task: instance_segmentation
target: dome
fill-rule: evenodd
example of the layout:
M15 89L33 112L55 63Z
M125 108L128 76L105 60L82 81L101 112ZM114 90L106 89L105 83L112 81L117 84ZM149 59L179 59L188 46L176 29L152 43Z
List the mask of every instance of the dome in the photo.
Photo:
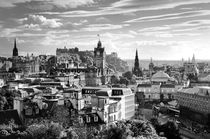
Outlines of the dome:
M162 71L158 71L157 73L152 76L151 80L157 82L168 82L166 81L170 80L170 78L168 74Z
M168 78L169 79L170 78L168 74L162 71L158 71L157 73L152 76L152 78Z

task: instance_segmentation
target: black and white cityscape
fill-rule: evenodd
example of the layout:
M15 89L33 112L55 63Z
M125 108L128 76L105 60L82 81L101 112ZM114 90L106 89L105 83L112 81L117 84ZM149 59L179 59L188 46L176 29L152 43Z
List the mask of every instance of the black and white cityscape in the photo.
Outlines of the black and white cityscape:
M210 46L210 0L87 0L0 0L0 139L210 139Z

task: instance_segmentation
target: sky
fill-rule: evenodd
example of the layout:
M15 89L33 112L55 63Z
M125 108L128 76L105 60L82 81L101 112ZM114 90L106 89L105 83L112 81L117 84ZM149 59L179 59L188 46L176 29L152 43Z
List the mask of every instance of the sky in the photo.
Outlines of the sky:
M17 40L17 45L20 55L24 55L33 53L34 55L45 54L55 54L57 48L72 48L77 47L81 50L94 50L99 39L97 34L100 34L100 39L103 46L108 54L112 52L117 52L119 57L123 59L134 59L135 55L135 50L138 49L139 59L150 59L151 57L156 60L176 60L187 59L195 54L196 59L210 59L210 0L0 0L0 56L11 57L15 37Z

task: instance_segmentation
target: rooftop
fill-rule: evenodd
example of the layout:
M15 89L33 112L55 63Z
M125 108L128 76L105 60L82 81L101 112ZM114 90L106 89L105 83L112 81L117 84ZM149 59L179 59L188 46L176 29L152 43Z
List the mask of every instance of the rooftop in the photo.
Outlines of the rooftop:
M197 95L202 96L206 96L210 97L209 91L210 93L210 87L206 86L195 86L197 87L189 88L184 88L180 90L179 91L179 92L184 93Z

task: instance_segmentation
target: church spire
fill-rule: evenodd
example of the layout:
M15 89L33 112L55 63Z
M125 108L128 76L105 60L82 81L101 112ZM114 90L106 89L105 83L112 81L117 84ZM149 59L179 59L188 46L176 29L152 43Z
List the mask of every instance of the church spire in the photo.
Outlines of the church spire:
M18 51L17 47L16 38L15 38L14 42L13 55L14 56L18 56Z
M138 50L136 49L135 64L134 66L138 68L139 68L139 63L138 54Z
M195 64L196 63L195 59L195 55L193 53L192 62L193 63Z
M99 39L97 46L99 48L103 47L102 46L102 44L100 40L100 35L98 33L97 35Z
M137 76L138 77L142 76L142 72L139 65L138 51L136 48L136 50L135 61L133 70L133 74Z

